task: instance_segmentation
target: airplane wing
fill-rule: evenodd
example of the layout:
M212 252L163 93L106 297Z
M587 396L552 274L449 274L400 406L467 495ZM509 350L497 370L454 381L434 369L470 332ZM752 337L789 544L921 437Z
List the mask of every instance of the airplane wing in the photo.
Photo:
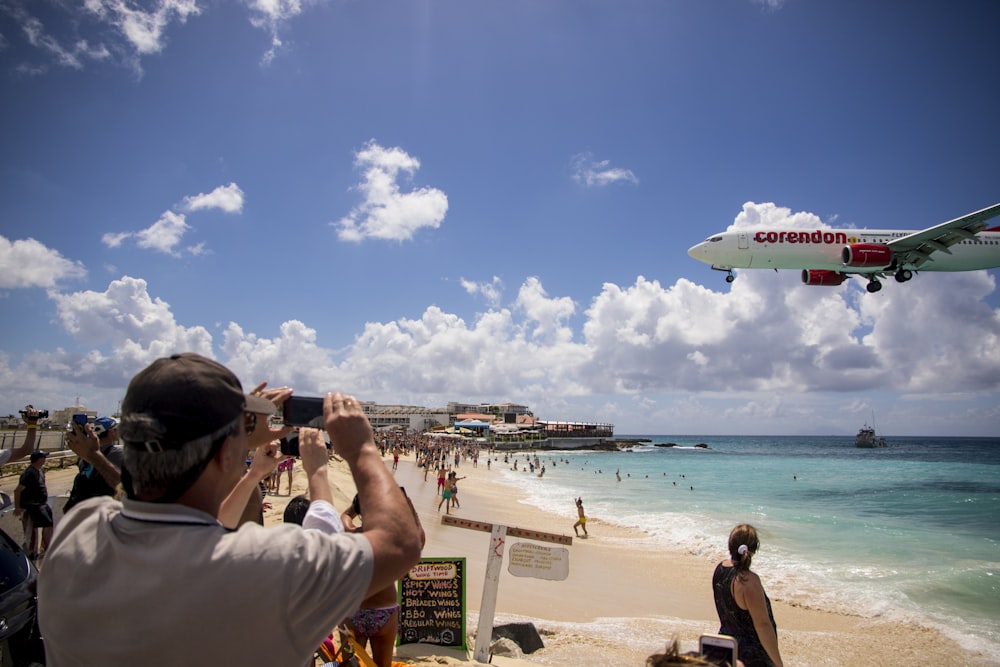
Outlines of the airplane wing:
M963 240L973 240L976 234L986 229L986 221L1000 214L1000 203L978 211L912 234L890 241L887 245L891 248L900 266L912 266L919 269L921 265L933 260L932 253L939 252L951 254L949 247Z

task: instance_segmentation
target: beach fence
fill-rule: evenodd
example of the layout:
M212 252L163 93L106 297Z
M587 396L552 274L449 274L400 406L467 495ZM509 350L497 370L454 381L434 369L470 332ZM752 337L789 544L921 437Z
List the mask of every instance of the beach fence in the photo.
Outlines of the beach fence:
M571 546L573 537L459 518L446 515L441 517L441 525L491 532L491 537L487 559L483 592L473 659L483 664L489 662L489 649L492 637L500 572L503 560L505 543L508 536ZM568 575L568 549L550 548L533 545L514 544L512 548L509 570L514 576L525 576L553 580L565 580Z

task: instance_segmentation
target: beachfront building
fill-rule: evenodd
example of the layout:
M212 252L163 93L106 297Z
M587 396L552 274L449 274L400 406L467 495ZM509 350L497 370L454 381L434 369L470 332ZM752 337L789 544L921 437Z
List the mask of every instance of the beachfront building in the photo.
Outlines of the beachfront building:
M614 426L610 423L543 420L535 417L528 406L512 403L491 404L485 403L476 404L449 402L446 408L431 408L407 405L382 405L372 402L364 402L362 408L376 430L401 429L420 431L437 431L487 440L499 447L518 447L530 443L544 447L569 448L594 445L614 438Z
M382 405L372 402L362 402L362 408L375 430L402 429L421 431L431 430L438 427L447 427L451 422L449 415L446 410L439 408L430 408L418 406L394 405Z

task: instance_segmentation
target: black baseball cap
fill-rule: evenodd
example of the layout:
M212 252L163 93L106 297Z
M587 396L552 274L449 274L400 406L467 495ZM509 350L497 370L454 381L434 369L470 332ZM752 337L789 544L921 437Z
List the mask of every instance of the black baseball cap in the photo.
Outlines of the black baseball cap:
M182 353L158 359L131 380L122 403L119 433L125 445L133 444L148 449L178 449L186 443L216 432L245 412L269 415L276 411L276 406L262 397L244 393L239 379L227 368L218 362L195 353ZM157 447L149 447L156 442Z

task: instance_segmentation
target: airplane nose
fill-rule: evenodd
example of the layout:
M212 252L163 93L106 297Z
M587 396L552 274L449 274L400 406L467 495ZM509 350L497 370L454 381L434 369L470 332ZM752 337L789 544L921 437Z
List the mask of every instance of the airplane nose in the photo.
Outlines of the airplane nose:
M691 257L697 260L700 254L703 254L704 250L705 243L702 242L688 249L687 254Z

